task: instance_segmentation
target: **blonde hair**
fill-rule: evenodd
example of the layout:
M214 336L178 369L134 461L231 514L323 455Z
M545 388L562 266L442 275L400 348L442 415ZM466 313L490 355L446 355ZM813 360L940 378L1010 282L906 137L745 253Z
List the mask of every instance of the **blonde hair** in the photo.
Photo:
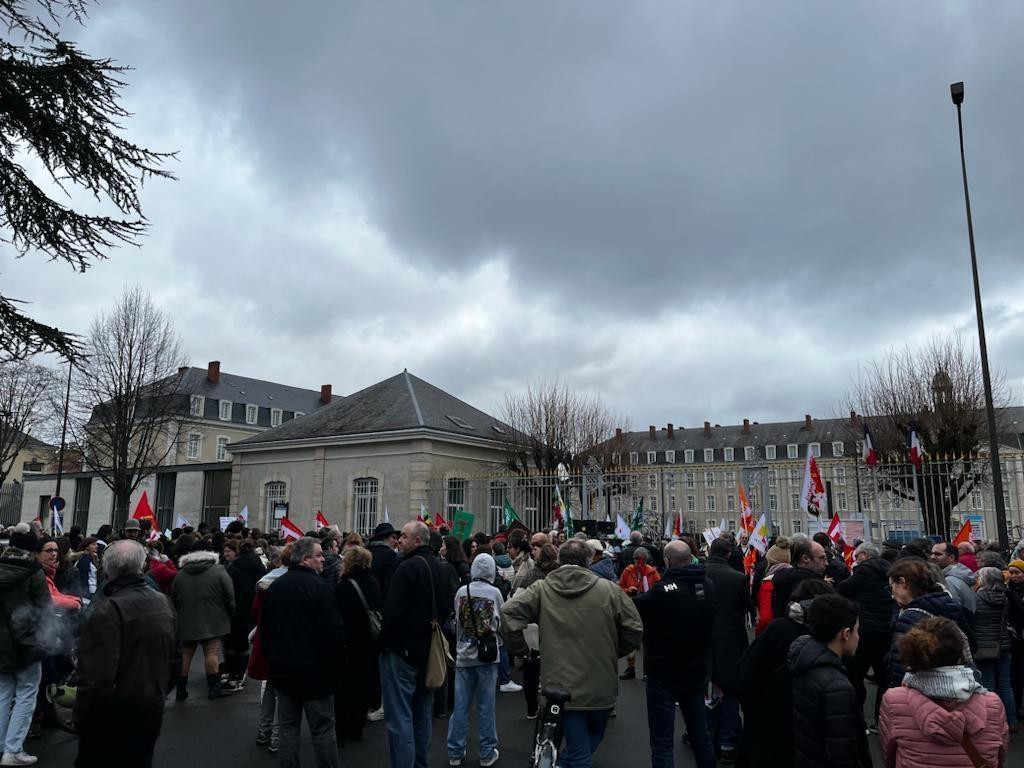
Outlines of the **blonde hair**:
M357 546L346 549L342 557L342 576L348 576L352 570L359 568L366 570L370 568L372 558L369 550L361 546Z

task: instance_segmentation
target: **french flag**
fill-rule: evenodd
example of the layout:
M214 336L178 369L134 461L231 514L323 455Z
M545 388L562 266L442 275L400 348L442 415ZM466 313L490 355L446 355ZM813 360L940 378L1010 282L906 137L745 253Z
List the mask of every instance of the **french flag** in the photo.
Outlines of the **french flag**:
M923 450L917 434L916 424L911 423L908 438L909 460L916 468L920 469L923 462Z
M878 453L876 443L872 434L866 422L864 425L864 433L862 455L866 465L872 467L876 466L878 462Z

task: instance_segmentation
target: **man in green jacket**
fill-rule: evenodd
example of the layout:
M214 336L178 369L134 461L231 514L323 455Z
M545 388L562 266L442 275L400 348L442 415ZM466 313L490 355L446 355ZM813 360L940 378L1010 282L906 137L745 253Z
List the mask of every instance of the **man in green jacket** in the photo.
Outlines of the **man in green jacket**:
M571 539L559 547L559 567L506 602L502 611L503 634L512 654L524 655L526 647L522 632L530 622L539 625L542 686L555 685L566 689L572 697L563 709L562 721L566 744L563 754L567 768L590 768L592 755L603 737L610 713L616 703L618 687L618 660L640 647L643 631L642 621L634 604L615 583L601 578L588 569L593 553L584 540Z

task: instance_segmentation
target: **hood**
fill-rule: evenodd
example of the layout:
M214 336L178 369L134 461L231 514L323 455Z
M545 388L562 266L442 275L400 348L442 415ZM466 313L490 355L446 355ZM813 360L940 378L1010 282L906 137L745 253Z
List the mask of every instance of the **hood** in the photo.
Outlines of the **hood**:
M976 592L977 600L990 606L1001 608L1007 601L1007 591L1005 587L997 586L998 587L981 589Z
M841 659L825 645L808 635L804 635L793 641L788 654L788 667L794 675L800 675L816 667L832 667L845 672Z
M959 563L955 563L943 569L943 573L947 578L956 578L965 583L970 587L974 586L976 579L975 573L968 567Z
M0 591L5 591L14 587L29 579L37 571L41 568L36 559L32 554L16 548L8 547L0 558Z
M881 557L871 557L862 563L856 566L856 569L864 569L880 576L883 581L887 581L889 568L890 569L891 565L888 561Z
M560 596L568 598L576 598L586 593L602 579L591 571L576 565L565 565L557 568L547 574L544 582Z
M179 571L183 571L187 573L194 574L202 573L218 563L219 559L217 553L208 551L195 551L181 557L179 561Z
M491 583L495 582L496 568L494 558L489 554L485 553L481 553L474 558L471 567L471 578L474 580L482 580Z
M801 626L806 626L806 621L807 611L813 599L796 602L791 602L787 607L787 617Z
M494 557L495 564L499 568L508 568L512 566L512 560L507 553L500 555Z
M911 694L911 706L917 725L930 741L947 745L960 745L965 731L969 736L981 732L986 724L986 709L983 696L973 696L965 702L934 700L915 690Z
M288 571L288 566L279 566L276 568L271 570L257 582L257 589L264 590L267 588L278 578Z

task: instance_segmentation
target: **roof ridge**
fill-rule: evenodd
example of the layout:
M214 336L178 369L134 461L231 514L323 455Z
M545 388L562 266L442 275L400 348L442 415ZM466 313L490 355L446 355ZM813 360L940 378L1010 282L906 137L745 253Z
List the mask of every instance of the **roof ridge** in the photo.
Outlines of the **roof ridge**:
M425 424L419 404L407 369L403 369L403 373L408 389L416 414L419 426L423 427Z

